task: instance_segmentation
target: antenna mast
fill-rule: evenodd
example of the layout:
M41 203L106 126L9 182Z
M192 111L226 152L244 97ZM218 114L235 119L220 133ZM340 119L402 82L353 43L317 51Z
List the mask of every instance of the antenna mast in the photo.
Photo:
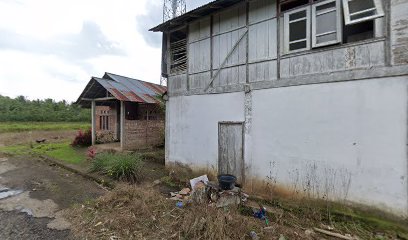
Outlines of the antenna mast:
M184 0L164 0L163 15L163 22L165 22L171 19L179 16L185 13L186 13L186 1Z
M170 20L186 13L186 0L164 0L163 11L163 22ZM160 81L160 85L167 85L167 78L162 76L161 75ZM162 59L165 60L166 58Z

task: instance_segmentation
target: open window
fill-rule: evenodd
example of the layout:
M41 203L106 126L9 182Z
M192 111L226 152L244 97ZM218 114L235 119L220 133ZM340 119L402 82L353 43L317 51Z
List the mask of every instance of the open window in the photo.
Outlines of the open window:
M381 0L342 0L343 2L344 13L345 25L349 25L358 23L370 20L384 16L383 8L382 7Z
M310 49L310 7L307 7L289 12L284 14L284 20L285 26L284 25L285 32L284 30L285 45L284 45L286 53L293 52Z
M187 34L186 29L180 29L182 30L175 31L171 33L170 34L170 73L173 74L178 74L185 73L187 69Z
M341 25L340 4L340 0L326 0L312 5L312 47L319 47L334 44L341 42L342 36Z

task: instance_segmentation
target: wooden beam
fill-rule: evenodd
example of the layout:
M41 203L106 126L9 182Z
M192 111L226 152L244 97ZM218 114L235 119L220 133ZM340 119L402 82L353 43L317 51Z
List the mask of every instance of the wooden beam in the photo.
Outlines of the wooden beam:
M120 104L120 145L122 150L124 149L125 135L125 130L124 132L125 124L125 114L126 108L125 110L125 105L124 101L121 101Z
M204 91L207 91L210 87L213 82L220 72L224 67L227 62L227 61L234 52L238 46L239 44L242 40L247 34L248 32L248 28L246 28L245 31L239 39L235 44L222 63L219 67L215 74L212 78L207 86Z
M86 101L105 101L112 100L116 100L116 98L114 97L106 97L102 98L97 98L93 99L89 98L81 98L81 100Z
M96 141L96 102L94 101L92 101L91 106L92 125L92 145L95 145Z

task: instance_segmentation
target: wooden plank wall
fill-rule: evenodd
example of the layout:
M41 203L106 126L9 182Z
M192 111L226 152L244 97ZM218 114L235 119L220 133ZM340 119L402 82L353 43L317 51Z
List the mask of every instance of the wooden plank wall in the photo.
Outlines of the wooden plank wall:
M212 39L213 43L212 64L213 62L212 68L214 72L218 69L232 49L244 33L246 24L246 5L244 3L238 5L214 15L213 20L213 32ZM233 85L246 82L246 70L245 66L246 62L246 55L247 37L244 37L228 60L218 76L213 82L213 86L220 86Z
M249 47L248 51L249 65L249 82L266 81L277 80L277 34L276 1L264 0L250 2L249 17L248 15L249 23Z
M374 42L349 47L339 48L325 51L310 53L281 59L281 77L283 78L307 74L331 72L367 68L384 65L384 44L384 41Z
M245 2L193 22L188 25L188 75L170 76L168 83L169 93L181 93L191 90L203 90L208 84L228 54L248 28L248 33L242 40L223 68L213 82L213 87L243 84L264 81L274 81L279 78L285 78L308 74L332 72L368 68L385 65L386 51L385 45L383 40L345 45L333 46L296 54L280 55L280 63L278 67L278 24L276 0L258 0L249 2L249 10ZM394 60L397 64L406 61L405 52L400 50L405 47L405 34L394 38ZM401 24L393 28L400 27L404 20L397 19L394 24ZM399 32L407 33L405 25ZM401 0L405 4L408 0Z

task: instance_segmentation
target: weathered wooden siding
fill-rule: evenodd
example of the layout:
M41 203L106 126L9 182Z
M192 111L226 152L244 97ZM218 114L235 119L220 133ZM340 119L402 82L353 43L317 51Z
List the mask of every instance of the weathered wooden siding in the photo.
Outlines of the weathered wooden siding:
M169 94L178 93L182 92L186 90L187 90L187 75L185 74L181 74L183 75L169 76L168 81L168 90Z
M368 69L379 66L385 66L388 59L395 65L408 64L408 21L405 14L408 7L408 0L393 0L389 3L391 12L390 20L391 40L389 45L382 38L384 31L376 32L377 39L351 44L332 46L286 55L280 52L282 48L278 49L278 41L283 41L282 36L278 39L280 29L283 29L282 21L278 24L277 7L276 0L255 0L248 3L241 3L207 17L201 18L188 25L189 34L188 39L188 75L171 76L168 82L170 94L177 93L183 94L191 90L202 90L206 88L232 49L242 36L246 33L212 84L213 87L230 86L240 84L270 81L274 81L280 78L286 78L311 74L337 72L361 69ZM379 24L376 28L386 30L385 25ZM381 22L385 19L379 19L375 22ZM245 9L248 4L249 9Z
M267 81L276 80L277 78L277 62L278 61L274 60L272 61L268 61L250 64L249 65L249 82Z
M208 39L203 40L192 43L189 44L189 59L188 63L189 67L189 74L194 74L196 73L210 70L211 59L210 55L211 49L211 41L208 37Z
M404 64L408 64L408 4L408 0L391 0L391 45L392 59L392 63L396 65Z
M244 33L245 33L245 29L240 29L225 33L213 37L213 69L218 69L225 59L230 52ZM244 37L241 41L238 46L232 54L227 60L226 67L241 64L246 64L246 45L247 37Z
M214 79L213 86L222 86L233 85L246 82L246 68L245 64L240 66L232 67L225 68L221 70L218 76Z
M322 73L367 68L384 65L384 41L377 41L379 42L374 42L334 49L299 55L298 56L288 57L281 59L281 78L317 73Z
M248 19L249 23L249 32L248 37L249 37L248 60L249 65L248 67L248 71L249 82L265 81L277 79L277 29L276 6L276 0L259 0L257 1L250 2Z
M252 24L276 17L276 0L259 0L255 1L251 1L250 3L249 10L249 24Z
M211 17L207 17L192 23L189 26L189 37L188 58L189 74L194 74L210 70L211 62L211 41L210 37L211 33Z
M196 74L193 74L189 76L189 85L190 89L202 89L206 87L209 83L211 78L211 72L209 71L207 72L200 73Z
M216 14L214 14L213 19L213 35L216 35L224 33L244 27L246 24L246 5L244 4L240 4L238 5L233 7Z

